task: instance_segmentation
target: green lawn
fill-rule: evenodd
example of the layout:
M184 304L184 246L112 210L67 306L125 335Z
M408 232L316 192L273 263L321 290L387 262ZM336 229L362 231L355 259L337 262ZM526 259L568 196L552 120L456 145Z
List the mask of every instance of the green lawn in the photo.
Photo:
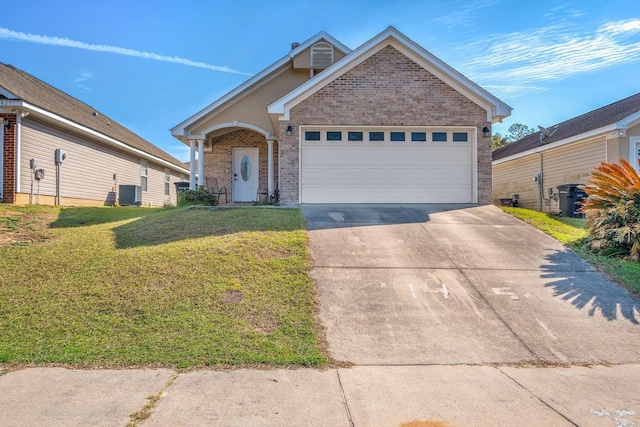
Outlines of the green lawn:
M323 366L329 363L315 315L316 291L308 275L309 266L303 217L297 209L245 209L189 210L185 209L20 207L0 205L0 363L61 363L82 366L158 366L187 367L209 365L249 365L253 364Z
M586 220L582 219L551 217L544 213L520 208L503 207L504 211L536 227L570 247L598 269L636 294L640 294L640 263L632 261L627 261L620 258L598 255L586 248L582 241L588 236Z

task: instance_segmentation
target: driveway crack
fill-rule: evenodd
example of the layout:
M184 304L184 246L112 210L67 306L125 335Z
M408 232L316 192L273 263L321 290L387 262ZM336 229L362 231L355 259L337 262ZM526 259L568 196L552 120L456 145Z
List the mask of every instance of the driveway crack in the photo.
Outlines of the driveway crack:
M522 384L502 370L500 367L496 367L496 369L528 393L552 411L557 414L568 422L577 427L579 425L573 421L534 393Z
M353 421L348 403L344 389L341 379L340 374L338 370L336 370L337 377L343 401L348 419L351 426L351 427L355 427L355 425Z

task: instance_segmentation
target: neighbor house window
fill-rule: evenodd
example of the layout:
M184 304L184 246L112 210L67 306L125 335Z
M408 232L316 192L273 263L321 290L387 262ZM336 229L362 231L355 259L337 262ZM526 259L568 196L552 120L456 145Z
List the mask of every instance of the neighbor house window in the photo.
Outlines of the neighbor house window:
M426 142L426 132L412 132L411 135L411 141L416 142Z
M467 142L468 140L468 134L465 132L453 132L452 138L454 142Z
M390 132L390 140L393 142L401 142L405 141L405 132Z
M318 131L306 131L305 134L305 140L308 141L320 141L321 133Z
M140 173L141 177L140 184L141 187L143 192L146 192L148 188L148 162L144 160L140 160Z
M363 141L363 132L350 132L352 131L348 132L348 141Z
M164 171L164 182L165 196L170 196L170 190L171 176L169 168L165 168Z
M433 132L432 135L432 141L435 142L446 142L447 140L447 133L445 132Z
M384 141L384 132L376 131L372 131L374 132L369 132L369 141Z
M342 132L340 131L327 131L327 141L341 141L342 139Z

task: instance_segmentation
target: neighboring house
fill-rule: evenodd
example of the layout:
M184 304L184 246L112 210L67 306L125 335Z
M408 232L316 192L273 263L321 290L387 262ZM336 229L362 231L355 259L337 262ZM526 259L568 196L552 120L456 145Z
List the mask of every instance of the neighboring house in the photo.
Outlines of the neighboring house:
M637 168L640 149L640 93L630 97L571 119L546 129L550 136L546 136L541 132L534 133L493 152L493 196L495 201L501 198L508 198L515 194L519 194L519 206L532 209L559 213L559 204L549 192L558 193L557 186L567 184L585 184L591 170L602 162L618 163L620 159L626 160ZM540 173L539 181L533 180Z
M112 205L119 199L122 204L141 204L145 206L159 206L176 203L175 182L189 179L189 172L180 161L93 108L26 73L12 66L0 63L0 175L0 200L7 203L21 204L34 203L70 205ZM121 185L125 185L123 194L119 194ZM58 160L64 162L56 162L56 153L60 154Z
M511 108L390 26L353 51L323 31L301 44L294 43L291 50L280 60L172 129L172 135L191 147L192 186L197 172L199 181L210 175L230 191L232 200L241 202L255 200L258 189L278 190L282 204L317 203L390 203L394 202L491 203L491 124L510 115ZM196 172L194 159L196 150L202 159Z

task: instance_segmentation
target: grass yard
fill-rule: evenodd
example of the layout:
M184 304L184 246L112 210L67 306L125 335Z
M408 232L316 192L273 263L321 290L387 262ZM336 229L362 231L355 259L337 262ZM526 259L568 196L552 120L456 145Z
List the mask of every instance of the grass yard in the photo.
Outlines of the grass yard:
M583 241L588 235L586 220L572 218L550 217L544 213L521 208L502 207L506 212L534 226L567 245L598 269L604 272L610 277L636 294L640 294L640 263L632 261L626 261L620 258L597 255L584 246Z
M309 266L303 217L297 209L233 209L207 210L124 208L64 208L37 206L23 207L0 205L0 363L58 363L92 367L149 366L189 367L212 365L277 365L324 366L330 362L323 347L323 336L316 320L316 298L314 286L308 275Z

